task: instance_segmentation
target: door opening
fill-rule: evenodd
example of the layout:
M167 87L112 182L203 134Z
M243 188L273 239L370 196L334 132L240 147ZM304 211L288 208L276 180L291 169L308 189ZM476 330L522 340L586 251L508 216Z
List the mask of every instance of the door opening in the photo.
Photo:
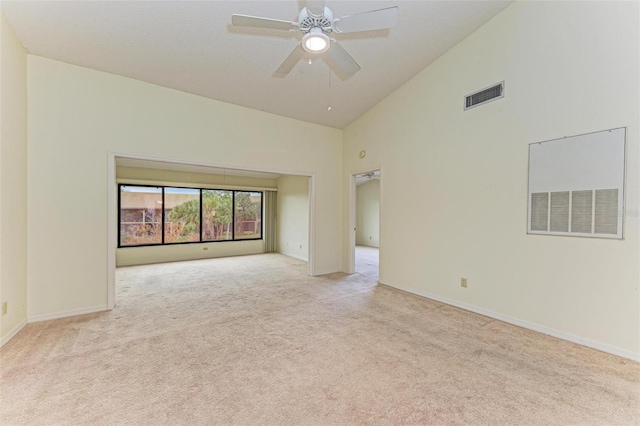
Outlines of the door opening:
M381 193L381 171L377 169L352 175L350 198L351 213L350 217L352 222L350 244L350 268L349 272L362 274L376 281L379 281L379 264Z

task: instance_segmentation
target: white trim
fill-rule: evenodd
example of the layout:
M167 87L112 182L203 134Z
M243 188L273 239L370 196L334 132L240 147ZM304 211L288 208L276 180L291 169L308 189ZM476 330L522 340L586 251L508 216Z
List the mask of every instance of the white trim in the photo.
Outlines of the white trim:
M309 207L308 228L308 275L313 276L317 275L315 269L315 181L316 177L314 172L314 174L309 175L308 192Z
M382 243L384 239L382 229L383 220L384 214L383 215L384 197L383 189L384 187L384 175L383 168L381 165L379 168L380 173L379 178L379 204L378 237L378 278L383 277L384 269L384 265L382 261L384 258L384 252ZM355 245L354 247L354 254L355 252Z
M206 184L194 183L176 182L160 180L132 179L124 178L120 179L116 178L116 184L135 185L151 185L175 187L203 189L220 189L256 191L277 191L277 187L262 187L238 185L216 184Z
M41 314L28 317L28 323L31 323L45 321L64 318L81 315L99 312L108 311L107 305L101 305L88 308L67 311L63 311L46 314Z
M115 282L117 239L118 228L117 219L117 207L116 194L117 190L116 175L116 155L109 151L108 156L107 202L108 206L107 240L108 247L107 252L107 308L111 310L115 307Z
M443 297L430 293L404 287L386 282L378 281L382 284L400 290L456 307L485 316L507 323L537 332L601 351L635 361L640 362L640 352L635 352L582 337L542 325L502 314L472 305Z
M315 274L312 276L318 276L336 273L341 273L343 272L340 267L335 269L331 269L325 270L315 271Z
M3 337L0 341L0 347L4 346L7 343L25 327L28 323L26 319L25 319L17 325Z
M379 165L356 171L352 171L349 176L348 199L349 212L348 239L348 256L346 273L351 274L355 273L355 257L356 235L356 200L357 196L356 177L357 175L379 171L380 173L379 180L380 184L379 188L379 199L380 203L379 208L379 221L378 225L379 229L378 233L379 237L379 248L382 246L380 232L382 228L382 197L383 179L382 166Z
M109 153L115 157L142 160L146 160L159 162L206 167L219 168L231 170L249 171L278 174L283 175L310 176L310 172L290 171L285 171L269 169L265 168L231 165L220 163L213 163L163 157L112 151Z
M307 263L308 263L308 259L306 259L300 256L298 256L294 254L289 254L278 252L274 252L281 255L299 260L303 261Z
M348 234L348 257L346 273L351 274L355 273L355 257L356 223L356 198L357 194L356 181L356 175L352 173L349 177L348 197L348 204L349 208L348 215L348 226L347 230Z

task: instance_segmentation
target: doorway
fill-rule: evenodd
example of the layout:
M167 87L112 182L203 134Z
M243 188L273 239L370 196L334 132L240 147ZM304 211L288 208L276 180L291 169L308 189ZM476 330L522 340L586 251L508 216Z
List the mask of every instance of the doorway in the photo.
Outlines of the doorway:
M366 275L375 281L379 281L379 264L381 193L381 171L377 169L352 175L350 197L352 229L352 234L350 239L351 257L350 272Z
M108 178L109 186L107 202L109 212L107 226L108 230L107 247L107 309L114 309L116 301L116 273L119 239L119 189L118 184L125 181L134 184L160 186L177 183L203 190L200 184L192 184L188 179L183 180L175 178L179 173L217 175L222 175L223 181L226 182L227 177L277 179L287 176L301 177L307 190L305 218L298 219L307 227L296 227L299 241L296 246L308 256L308 272L310 276L316 275L314 250L315 196L315 175L296 172L231 168L225 165L173 160L142 155L109 152L108 163ZM207 258L237 255L233 248L234 241L205 246L206 255L194 256L189 251L189 244L176 244L171 246L174 253L178 251L185 256L173 256L167 261L182 260L194 260L198 258ZM155 175L141 179L140 175L126 177L122 176L122 169L118 173L118 166L133 169L144 169L146 173L155 172L164 174L159 178ZM236 183L238 190L265 191L273 191L273 186L247 188L246 183ZM204 185L215 189L228 190L226 183L208 182L203 181ZM247 242L257 244L265 249L261 239L248 239ZM219 250L220 256L211 255L215 250ZM165 255L165 250L153 252ZM144 252L141 257L148 261ZM286 195L287 191L283 190L279 193ZM167 177L166 173L171 173L171 177ZM157 260L161 263L168 260ZM137 171L129 170L130 174ZM232 250L225 251L228 247Z

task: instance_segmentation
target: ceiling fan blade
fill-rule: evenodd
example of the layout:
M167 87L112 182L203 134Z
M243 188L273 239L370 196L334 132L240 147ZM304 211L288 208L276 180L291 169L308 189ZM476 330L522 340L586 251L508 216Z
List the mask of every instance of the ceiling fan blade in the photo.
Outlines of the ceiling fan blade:
M331 59L344 73L350 76L358 72L361 68L355 61L346 51L345 49L334 40L331 40L331 46L329 51Z
M307 14L312 17L320 19L324 16L325 0L307 0L306 3L307 10Z
M300 45L297 45L283 62L280 66L276 71L275 74L285 75L290 73L293 68L299 61L305 52Z
M291 31L298 29L298 23L287 21L245 15L233 14L232 17L232 24L235 26L239 26L260 28Z
M338 33L350 33L354 32L375 30L392 28L397 25L399 18L399 8L395 5L394 7L386 8L342 17L334 20L332 26L334 31Z

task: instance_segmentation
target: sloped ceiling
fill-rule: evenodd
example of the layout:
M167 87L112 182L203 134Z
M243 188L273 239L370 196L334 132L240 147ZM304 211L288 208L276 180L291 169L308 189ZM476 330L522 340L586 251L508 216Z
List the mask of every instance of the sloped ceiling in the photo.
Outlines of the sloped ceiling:
M231 27L231 14L236 13L295 21L304 1L286 0L264 1L2 1L1 6L3 12L30 53L74 64L120 75L267 112L342 129L509 5L509 1L326 1L337 17L396 5L400 7L400 20L398 26L390 30L333 35L363 68L350 79L331 71L328 62L317 58L310 64L304 59L285 78L274 76L274 72L300 39L300 33Z

